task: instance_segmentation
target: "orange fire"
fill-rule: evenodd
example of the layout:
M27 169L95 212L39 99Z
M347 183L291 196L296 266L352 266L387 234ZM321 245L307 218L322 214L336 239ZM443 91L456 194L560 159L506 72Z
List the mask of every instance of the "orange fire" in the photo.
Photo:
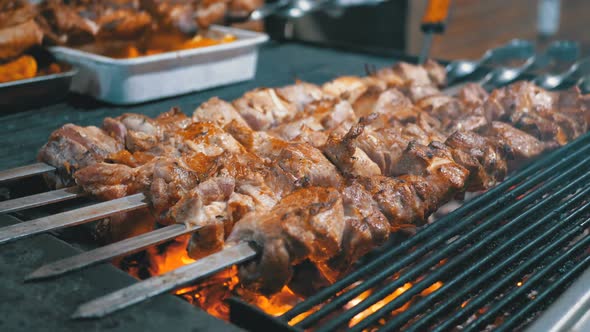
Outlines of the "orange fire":
M174 292L178 296L180 296L192 304L198 306L213 316L227 320L229 316L229 307L225 300L232 296L238 295L270 315L279 316L290 310L302 300L299 296L286 286L278 294L268 297L252 294L238 287L239 283L237 275L237 270L235 266L218 273L197 284L179 289ZM150 275L159 275L195 261L188 256L186 248L191 235L185 235L163 246L155 246L146 250L148 264L147 269ZM353 317L349 323L350 328L382 308L412 287L413 283L408 282L378 302ZM348 302L343 308L347 310L359 304L373 293L373 290L367 290ZM424 297L436 291L444 284L439 280L422 291L418 296ZM289 321L289 325L295 325L320 308L316 307L295 317ZM399 308L389 314L394 315L404 311L415 301L412 299ZM128 272L137 276L139 275L137 268L127 268ZM388 280L396 280L397 275ZM420 278L414 281L419 282Z

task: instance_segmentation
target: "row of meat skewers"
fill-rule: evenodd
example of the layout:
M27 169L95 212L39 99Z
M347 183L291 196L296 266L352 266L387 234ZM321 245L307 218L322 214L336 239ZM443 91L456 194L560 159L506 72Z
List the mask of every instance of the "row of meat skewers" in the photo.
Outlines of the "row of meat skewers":
M39 160L55 167L57 171L47 174L48 182L57 188L75 184L94 197L104 200L118 199L139 193L146 199L156 221L161 224L184 224L194 232L188 249L191 257L200 258L247 241L257 250L258 257L241 265L239 272L240 283L254 291L266 295L279 291L286 284L302 292L311 286L308 280L298 280L296 270L311 265L326 282L332 282L348 271L357 259L385 242L392 232L420 227L438 207L467 191L485 190L504 178L510 167L570 141L588 130L588 98L575 89L557 93L545 91L527 82L522 82L488 93L476 85L467 85L454 97L445 95L438 89L444 85L444 69L432 61L420 67L404 63L372 73L367 77L341 77L321 86L301 82L282 88L253 90L231 103L214 98L201 105L190 118L175 109L151 119L136 113L105 119L102 128L67 125L54 132L39 154Z

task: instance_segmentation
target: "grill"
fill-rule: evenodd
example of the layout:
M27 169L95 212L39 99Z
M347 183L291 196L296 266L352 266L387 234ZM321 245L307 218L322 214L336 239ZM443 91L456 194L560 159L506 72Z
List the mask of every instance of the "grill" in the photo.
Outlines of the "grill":
M330 331L342 328L358 331L370 330L443 331L459 327L466 331L479 331L491 326L500 331L509 331L525 326L590 265L589 207L590 179L590 135L587 134L567 146L536 161L495 188L477 197L425 228L409 239L385 249L381 253L349 275L307 299L279 317L273 318L235 298L231 300L231 321L244 328L253 330L265 327L289 331ZM364 317L351 325L351 322L360 315ZM369 293L366 297L359 301L359 297ZM350 306L357 299L358 304Z
M230 298L230 320L234 325L250 330L295 331L328 331L349 329L353 331L393 330L422 331L464 330L475 331L490 329L505 331L528 328L534 321L542 327L572 324L580 320L588 301L579 306L572 305L580 300L580 293L590 291L586 279L578 277L590 266L590 237L587 232L590 227L590 134L586 134L562 148L539 158L494 188L466 202L460 207L410 237L395 234L389 244L364 258L352 273L304 300L280 316L272 317L239 298ZM31 204L26 197L12 203L27 208L73 199L82 195L76 190L64 189L60 192L41 193ZM54 169L42 163L23 170L26 175L40 174ZM57 211L55 205L23 213L30 218ZM168 231L170 237L189 232L177 225ZM80 200L57 204L67 210L80 206ZM140 196L131 197L134 209L146 206ZM19 179L13 186L29 189L28 179ZM98 219L113 213L105 210ZM112 201L93 205L107 204L113 210ZM3 212L17 211L9 206ZM31 194L20 189L18 194ZM546 314L540 314L549 307ZM554 317L567 317L560 320Z
M395 330L414 331L432 330L436 331L455 330L478 331L492 328L499 331L522 329L532 322L572 284L590 266L590 237L588 233L590 220L590 134L586 134L573 142L536 160L496 187L466 202L460 207L424 228L411 237L395 236L389 244L361 261L354 272L306 299L279 317L272 317L238 298L230 298L230 321L240 327L251 330L304 331L330 331L346 329L353 331ZM552 317L560 317L580 297L562 299L562 308L553 309ZM50 196L44 204L77 197L77 193L65 190L66 195L55 201ZM579 311L571 314L573 321L580 318ZM579 289L589 291L582 280ZM551 317L542 318L556 323ZM140 199L136 205L144 206Z
M459 328L468 331L478 331L489 328L501 331L520 329L529 324L573 282L590 264L590 237L587 232L590 225L590 134L586 134L570 144L535 161L496 187L474 198L407 239L394 238L389 245L363 260L355 271L332 285L311 296L280 316L272 317L238 298L230 299L230 318L232 323L249 330L267 329L290 331L329 331L347 329L355 331L391 330L420 331L426 330L441 331Z

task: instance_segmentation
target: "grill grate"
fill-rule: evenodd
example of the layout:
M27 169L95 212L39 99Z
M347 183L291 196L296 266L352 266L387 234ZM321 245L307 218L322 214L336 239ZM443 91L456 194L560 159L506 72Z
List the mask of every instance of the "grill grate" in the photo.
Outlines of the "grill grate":
M539 159L499 185L428 226L409 239L385 250L371 261L332 285L318 292L279 317L264 319L288 330L330 331L345 328L355 331L382 329L416 331L431 330L440 331L458 328L468 331L478 331L493 327L503 331L521 327L530 322L532 317L549 303L590 265L590 237L587 233L590 223L590 135L586 134L570 144ZM260 324L261 320L237 313L247 305L240 301L232 301L232 322L247 328L254 328L248 322ZM296 316L299 321L291 326L287 326ZM358 296L371 292L361 300ZM353 306L349 305L352 300L359 302ZM436 285L437 289L426 292Z

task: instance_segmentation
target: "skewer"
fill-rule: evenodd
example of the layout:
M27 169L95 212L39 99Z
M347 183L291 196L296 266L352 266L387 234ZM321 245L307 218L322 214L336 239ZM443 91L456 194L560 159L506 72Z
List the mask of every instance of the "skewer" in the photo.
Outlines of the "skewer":
M41 218L26 222L5 227L0 229L0 244L37 234L66 227L78 225L96 220L118 213L126 212L149 206L145 201L146 197L141 193L109 201L100 203L69 211Z
M36 175L41 174L55 170L55 167L49 165L44 163L36 163L11 169L0 171L0 182L11 180L15 180Z
M183 224L175 224L169 226L105 246L54 262L44 265L25 277L25 281L30 281L54 277L102 262L112 258L127 254L131 254L152 245L156 245L179 236L193 232L201 227L188 227Z
M99 318L147 299L182 286L197 280L211 275L224 269L253 258L257 255L257 251L252 248L248 243L241 243L234 246L226 248L219 252L206 257L165 274L147 279L143 281L83 304L79 306L72 316L73 319L90 318Z
M8 213L50 204L65 201L86 195L76 186L71 186L73 187L64 188L52 191L46 192L10 200L0 202L0 213Z

